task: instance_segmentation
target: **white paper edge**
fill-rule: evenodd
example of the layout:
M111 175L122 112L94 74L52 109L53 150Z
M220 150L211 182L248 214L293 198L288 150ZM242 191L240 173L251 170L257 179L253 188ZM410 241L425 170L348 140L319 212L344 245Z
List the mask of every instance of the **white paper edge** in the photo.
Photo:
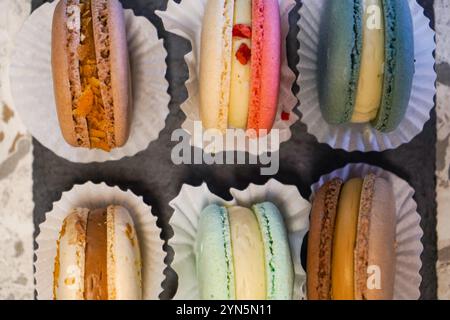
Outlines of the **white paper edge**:
M157 225L157 217L152 214L151 206L145 204L142 196L137 196L129 190L124 191L116 187L110 187L104 183L98 184L88 182L82 185L75 185L71 190L64 192L59 200L53 203L52 210L45 214L45 221L39 225L39 233L36 239L37 247L35 251L36 259L34 263L37 297L40 300L53 300L52 287L54 264L54 259L56 255L56 244L63 221L73 208L88 208L93 209L102 208L112 205L120 205L128 209L135 225L139 240L141 250L143 283L143 300L156 300L163 291L162 284L166 278L164 271L167 267L164 261L167 255L163 248L164 242L161 238L161 230ZM44 259L44 256L52 255L52 259ZM140 230L146 230L145 234ZM146 264L146 260L152 262Z
M336 149L365 152L395 149L401 145L409 142L415 137L422 132L424 126L430 118L430 114L434 106L435 84L437 77L434 67L435 60L433 54L436 47L434 39L435 33L429 25L430 21L424 14L424 9L414 0L408 0L413 17L416 67L411 98L407 113L400 125L394 132L385 134L378 132L368 124L363 125L351 124L337 126L329 125L323 118L320 111L316 84L317 80L313 78L306 79L302 78L303 70L315 70L316 56L310 48L315 47L318 42L318 23L324 0L304 0L299 12L301 19L297 22L300 29L297 38L300 44L298 52L300 59L297 69L300 73L297 82L300 88L298 95L300 103L299 110L302 115L301 121L307 125L308 133L316 137L319 143L325 143ZM417 72L419 66L421 71ZM305 45L308 49L304 50Z
M199 139L192 138L195 126L193 121L200 121L199 117L189 111L190 107L199 109L198 95L199 89L198 77L199 67L196 57L200 56L200 36L201 20L193 20L190 16L196 13L202 17L207 0L202 0L192 1L184 0L179 4L172 0L168 4L166 11L156 11L155 13L162 19L165 29L169 32L185 38L190 41L194 50L185 55L185 61L189 69L189 79L185 82L188 92L188 99L180 106L186 117L186 121L182 124L182 128L191 136L190 142L191 146L195 146L203 149L208 153L218 153L224 151L235 151L248 152L254 155L258 155L268 152L275 152L279 150L282 143L287 141L292 137L291 126L298 121L298 117L294 112L298 102L297 98L293 93L292 88L296 80L295 74L288 65L287 52L287 36L290 28L288 16L295 4L295 0L279 0L280 4L280 11L285 12L284 17L281 22L282 36L282 65L280 85L280 97L277 115L273 129L279 129L280 134L278 146L271 143L262 143L269 148L262 147L256 150L249 147L249 139L246 139L245 145L241 146L227 146L225 138L222 143L222 148L211 150L211 148L204 148L201 138ZM283 110L291 115L289 121L282 121L279 116ZM268 138L270 142L273 135L269 133Z
M373 173L391 182L393 187L396 200L397 232L397 239L399 239L403 232L412 231L413 237L409 236L410 240L409 244L413 250L413 260L409 266L410 270L399 270L398 265L396 267L396 273L408 271L406 272L411 276L405 284L397 282L398 278L397 276L394 287L394 300L418 300L420 297L420 286L422 279L420 272L422 266L421 255L423 251L423 245L421 241L423 235L423 231L420 225L421 217L417 211L417 205L413 197L415 192L413 188L404 180L392 173L381 168L362 163L350 164L342 168L321 176L319 180L311 186L312 193L311 202L315 194L322 185L334 178L340 178L344 181L357 177L363 177L370 173ZM412 224L408 230L403 228L406 216ZM410 291L404 291L404 285L409 286ZM402 250L398 246L397 252Z
M282 184L275 179L271 179L264 185L250 184L245 190L230 189L230 193L233 197L232 201L227 201L213 194L205 183L197 187L185 184L183 185L179 194L168 204L175 210L169 222L174 231L174 236L168 241L168 245L172 247L175 253L171 266L178 275L178 289L173 299L178 300L186 299L191 300L199 300L199 295L195 265L188 265L185 259L194 253L198 219L202 210L210 204L233 205L249 206L265 201L273 202L279 209L284 218L290 244L292 258L294 265L295 275L293 300L305 299L306 273L302 267L300 254L303 239L309 228L310 203L303 198L296 187Z

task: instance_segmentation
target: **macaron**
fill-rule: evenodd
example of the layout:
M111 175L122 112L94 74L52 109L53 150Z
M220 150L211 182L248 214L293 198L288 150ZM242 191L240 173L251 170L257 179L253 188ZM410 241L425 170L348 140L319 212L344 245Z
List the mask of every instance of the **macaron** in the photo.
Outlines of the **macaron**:
M242 207L224 207L216 205L210 205L201 212L199 223L195 254L200 295L201 299L210 300L284 300L292 298L294 277L293 265L286 231L282 216L274 204L267 202L254 205L250 209Z
M118 206L110 206L106 208L93 210L84 208L78 208L71 210L65 219L61 228L59 237L56 244L57 250L54 263L53 284L53 296L55 300L142 300L142 290L141 271L142 265L138 238L133 221L129 213L125 208Z
M52 27L52 52L51 57L56 110L62 135L70 146L92 149L99 149L107 152L125 145L129 136L132 115L130 71L124 9L119 0L60 0L56 6L54 13Z
M412 89L412 85L415 68L414 63L414 44L412 16L407 0L342 0L338 1L326 1L319 34L318 70L319 80L318 86L321 111L324 118L330 124L339 125L349 123L370 123L377 130L384 133L394 131L402 121L407 111Z
M392 300L394 291L396 250L395 246L396 230L396 216L395 201L391 184L385 179L370 174L363 178L355 178L345 182L339 179L335 179L324 184L318 191L314 197L310 221L310 227L307 252L307 294L309 300Z
M206 6L202 27L200 62L200 116L205 129L217 129L223 132L228 128L241 129L254 129L258 134L262 130L271 131L277 111L280 78L281 58L281 28L279 6L278 0L208 0Z

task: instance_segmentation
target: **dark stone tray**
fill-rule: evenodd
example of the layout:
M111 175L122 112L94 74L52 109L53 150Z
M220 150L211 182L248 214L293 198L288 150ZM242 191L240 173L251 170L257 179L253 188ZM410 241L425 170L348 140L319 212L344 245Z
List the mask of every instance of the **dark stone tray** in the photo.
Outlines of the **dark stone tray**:
M184 115L178 106L188 97L184 83L188 78L188 70L183 56L190 51L190 43L184 39L166 32L154 10L166 10L167 0L122 0L124 7L133 9L137 15L145 16L156 26L160 37L164 39L168 55L168 71L166 76L170 84L169 92L171 96L170 113L159 139L151 144L147 150L132 158L127 158L120 161L100 164L75 164L58 157L35 140L34 142L33 185L35 236L39 233L38 225L44 221L44 214L51 210L53 202L59 200L63 192L71 189L73 185L92 181L96 183L105 182L109 185L116 185L124 189L130 189L135 193L144 197L145 202L152 206L154 214L158 216L158 224L163 230L163 237L166 241L174 234L169 224L172 211L168 204L179 192L183 183L198 185L205 181L213 192L222 197L230 199L229 187L244 189L251 183L263 184L272 177L260 176L260 167L256 165L224 165L220 166L192 165L174 166L170 157L172 149L177 143L170 140L173 129L179 128L184 120ZM409 182L416 191L415 198L418 204L418 211L422 217L421 225L424 231L423 243L421 299L437 299L437 281L435 265L437 260L436 229L435 174L436 115L433 111L431 120L427 123L422 133L410 143L397 149L380 153L351 153L334 150L323 144L319 144L313 136L307 134L305 126L299 122L292 127L293 136L290 141L282 145L280 153L280 172L274 177L282 183L296 185L304 197L310 197L310 186L322 175L344 166L349 163L363 162L378 166L391 171ZM298 13L301 3L297 0L297 5L291 13L291 29L288 41L289 62L292 69L296 72L298 42L296 41ZM176 276L173 271L167 270L168 279L164 284L165 290L161 298L171 298L176 290ZM419 0L426 9L426 13L434 26L433 0ZM33 0L33 10L44 2L44 0ZM172 261L172 251L166 246L169 252L168 264Z

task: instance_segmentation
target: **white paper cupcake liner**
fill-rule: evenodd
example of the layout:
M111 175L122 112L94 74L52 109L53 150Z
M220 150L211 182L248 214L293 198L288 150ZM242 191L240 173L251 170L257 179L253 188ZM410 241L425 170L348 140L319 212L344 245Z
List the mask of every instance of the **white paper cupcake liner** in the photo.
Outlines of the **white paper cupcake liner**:
M190 144L203 149L207 152L211 152L218 153L222 151L240 151L260 154L266 152L265 147L254 151L249 145L249 140L247 137L245 145L231 146L227 146L225 137L224 135L222 146L212 150L205 148L202 142L202 130L195 130L195 125L201 121L199 113L200 104L199 97L199 70L201 35L203 17L207 0L182 0L179 5L175 1L169 0L166 11L156 11L156 14L162 19L165 29L170 32L185 38L191 42L193 50L185 56L185 60L189 68L189 78L186 82L186 86L188 91L188 98L181 106L182 111L186 114L186 119L182 126L185 131L189 133L192 138ZM270 141L275 141L273 137L275 130L279 135L279 144L269 142L267 150L273 152L279 150L280 144L289 140L292 134L290 128L299 118L293 111L298 102L292 91L292 87L295 82L295 73L289 68L286 51L286 40L289 29L289 13L295 5L295 0L279 0L281 21L282 37L282 64L280 84L280 91L277 116L273 127L274 131L267 137ZM280 118L283 111L289 114L289 120L285 121Z
M141 251L142 265L143 300L157 300L162 291L162 283L165 279L164 271L166 267L164 261L166 254L163 249L164 241L160 238L161 230L156 224L157 218L151 213L151 207L145 204L142 197L138 197L130 191L123 191L117 187L110 187L105 184L94 184L89 182L82 185L76 185L69 191L63 193L61 199L53 204L53 209L46 214L46 220L39 226L40 232L36 240L38 247L36 251L35 273L37 297L40 300L53 300L53 279L54 263L57 249L56 244L64 220L73 208L88 208L93 209L102 208L112 205L119 205L129 210L137 232Z
M255 204L267 201L274 203L279 209L284 218L288 234L295 273L295 278L293 300L305 299L305 289L306 273L302 267L300 253L303 239L309 228L309 215L311 207L309 202L302 198L298 190L295 186L284 185L273 179L261 186L250 184L246 190L229 189L233 197L232 201L226 201L215 195L210 191L205 183L198 187L183 185L179 195L168 204L175 210L170 222L175 235L168 242L175 252L174 259L171 266L178 275L178 289L174 298L178 300L200 300L196 270L195 245L200 214L204 208L211 204L228 205L237 205L245 207L250 207Z
M421 239L424 235L420 225L421 218L417 210L417 205L413 197L415 193L413 189L407 182L395 175L378 167L371 166L366 164L350 164L345 167L323 176L311 188L313 193L312 198L319 188L327 182L335 178L340 178L345 181L358 177L363 177L370 173L372 173L389 181L393 186L396 203L397 226L396 229L396 263L394 291L394 300L417 300L420 296L420 286L422 279L420 272L422 266L421 257L423 250Z
M347 151L383 151L389 149L394 149L410 141L422 131L425 124L430 118L430 113L434 105L436 73L434 69L435 61L433 55L436 46L434 40L435 33L429 25L430 21L424 14L423 8L414 0L408 0L413 18L415 49L415 71L412 90L407 113L405 117L396 130L390 133L380 133L369 124L329 125L322 116L319 102L317 64L320 22L326 0L304 0L300 12L300 19L298 23L300 30L298 36L300 47L298 52L300 59L297 68L299 72L298 84L300 88L298 96L300 103L299 109L302 114L302 122L306 124L308 132L316 137L320 143L325 143L336 149L343 149Z
M130 56L132 88L133 96L133 112L130 136L128 141L124 147L115 149L108 153L101 150L91 150L83 148L74 148L65 142L61 133L57 116L54 97L51 67L51 30L53 14L57 0L52 3L45 3L32 13L17 36L17 45L14 51L10 73L12 91L15 105L21 118L29 131L39 142L59 156L73 162L85 163L96 162L103 162L133 156L137 153L146 149L150 143L158 138L160 132L165 126L165 120L169 112L168 105L170 98L167 92L169 84L165 78L167 67L165 61L167 54L162 41L158 37L156 28L144 17L136 17L132 10L125 10L125 15L128 45Z

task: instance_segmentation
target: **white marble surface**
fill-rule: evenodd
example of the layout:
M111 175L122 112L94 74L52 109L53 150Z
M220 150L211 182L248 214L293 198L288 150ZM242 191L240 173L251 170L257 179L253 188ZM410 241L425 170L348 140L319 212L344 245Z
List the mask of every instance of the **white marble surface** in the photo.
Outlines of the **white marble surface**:
M34 293L32 260L33 262L33 253L32 149L30 139L20 121L16 116L9 91L8 74L8 58L12 51L14 35L19 29L30 10L30 0L0 0L0 299L32 299ZM450 2L446 0L435 0L436 26L438 46L436 56L439 75L437 101L438 124L437 183L438 218L438 240L439 260L437 264L439 287L438 294L440 299L450 299L450 151Z
M31 140L22 124L16 115L10 94L8 78L8 68L9 58L12 51L14 36L20 28L24 20L28 16L31 9L31 0L0 0L0 299L32 299L34 292L32 260L33 262L33 230L32 171L32 163Z
M439 76L437 87L437 112L438 116L437 131L438 139L437 148L437 192L438 214L438 250L439 260L437 265L438 283L438 295L440 299L450 299L450 181L449 177L450 173L450 2L447 0L436 0L435 5L437 32L437 47L436 60Z

